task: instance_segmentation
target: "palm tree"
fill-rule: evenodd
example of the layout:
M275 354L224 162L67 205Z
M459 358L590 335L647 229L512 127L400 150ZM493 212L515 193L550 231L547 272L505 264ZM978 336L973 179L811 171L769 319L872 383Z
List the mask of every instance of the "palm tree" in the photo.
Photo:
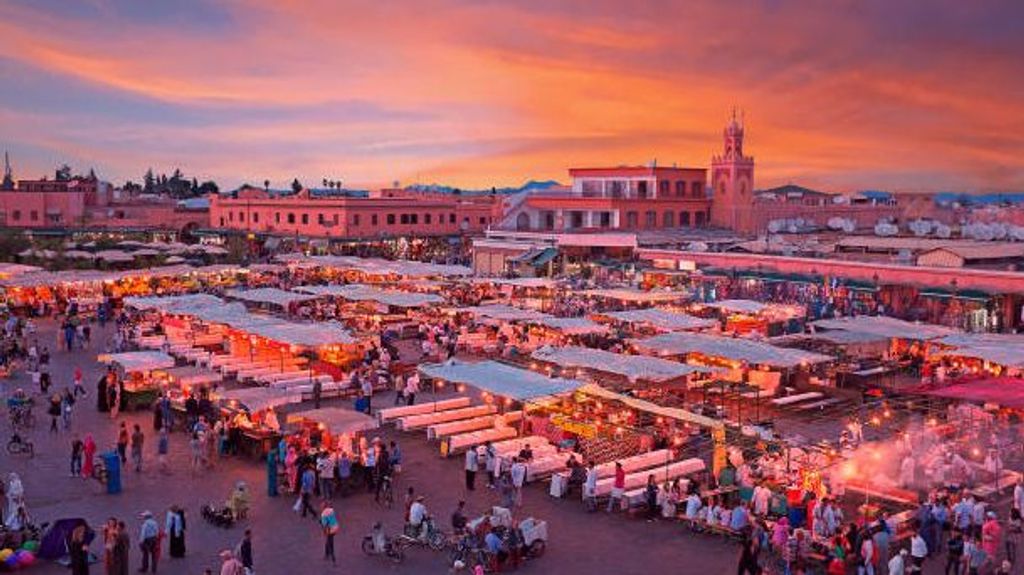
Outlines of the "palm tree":
M269 191L269 184L270 184L269 180L264 179L264 185L265 191Z
M324 188L327 188L328 186L328 180L325 178L323 178L322 183Z

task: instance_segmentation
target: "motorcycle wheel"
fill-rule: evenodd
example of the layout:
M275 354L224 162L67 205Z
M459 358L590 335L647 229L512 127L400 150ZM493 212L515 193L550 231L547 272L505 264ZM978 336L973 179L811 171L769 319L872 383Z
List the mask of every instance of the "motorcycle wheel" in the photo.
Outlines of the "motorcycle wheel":
M386 551L387 556L392 562L397 564L403 562L405 558L404 550L401 546L389 545Z
M363 552L367 555L374 555L375 553L372 537L367 536L363 538L361 546Z
M16 455L20 451L19 444L13 440L8 442L6 447L8 453L12 455Z
M429 534L428 539L428 543L431 549L436 551L440 551L444 549L446 545L446 536L440 531L434 531Z

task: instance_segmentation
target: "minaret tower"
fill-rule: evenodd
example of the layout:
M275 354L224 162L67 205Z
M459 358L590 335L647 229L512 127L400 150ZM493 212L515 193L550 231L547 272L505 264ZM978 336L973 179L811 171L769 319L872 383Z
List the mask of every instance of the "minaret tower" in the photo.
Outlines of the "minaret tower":
M0 185L0 189L7 190L14 190L14 184L11 167L9 159L9 155L7 151L5 151L4 175L2 183Z
M728 228L741 233L749 233L754 231L753 206L753 194L754 158L745 156L743 150L744 128L741 114L739 118L734 107L731 119L724 131L724 154L712 157L712 182L713 195L711 211L711 224L716 227Z

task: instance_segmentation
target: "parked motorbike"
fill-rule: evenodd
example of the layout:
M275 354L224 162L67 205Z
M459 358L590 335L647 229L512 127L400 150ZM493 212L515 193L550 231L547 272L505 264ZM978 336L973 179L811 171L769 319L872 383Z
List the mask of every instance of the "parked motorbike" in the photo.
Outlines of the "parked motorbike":
M373 526L371 533L365 536L362 541L362 550L366 555L386 558L397 564L403 562L405 557L404 552L404 546L395 539L388 537L383 530L382 524L379 522Z

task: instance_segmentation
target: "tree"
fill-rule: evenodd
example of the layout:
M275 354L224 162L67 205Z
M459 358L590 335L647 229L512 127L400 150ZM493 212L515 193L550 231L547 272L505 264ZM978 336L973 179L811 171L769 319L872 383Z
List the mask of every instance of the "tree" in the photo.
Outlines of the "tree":
M203 195L208 194L215 194L219 193L219 188L215 182L211 181L206 181L199 185L198 189L199 193Z
M71 168L66 164L62 164L55 172L55 179L58 181L69 181L71 178Z
M199 186L197 178L193 177L191 184L191 192L194 194L198 193L198 190Z
M269 191L269 187L270 183L269 180L265 179L264 182L264 187L265 191Z
M143 184L145 192L151 192L154 186L155 182L155 178L151 167L146 172L144 176L144 184Z
M323 187L326 188L328 187L328 180L325 178L323 178L322 183Z
M293 192L297 193L301 191L304 187L300 181L296 178L295 178L291 184L291 188Z
M172 176L171 180L176 181L181 180L182 178L182 174L180 170L181 169L176 168L173 173Z

